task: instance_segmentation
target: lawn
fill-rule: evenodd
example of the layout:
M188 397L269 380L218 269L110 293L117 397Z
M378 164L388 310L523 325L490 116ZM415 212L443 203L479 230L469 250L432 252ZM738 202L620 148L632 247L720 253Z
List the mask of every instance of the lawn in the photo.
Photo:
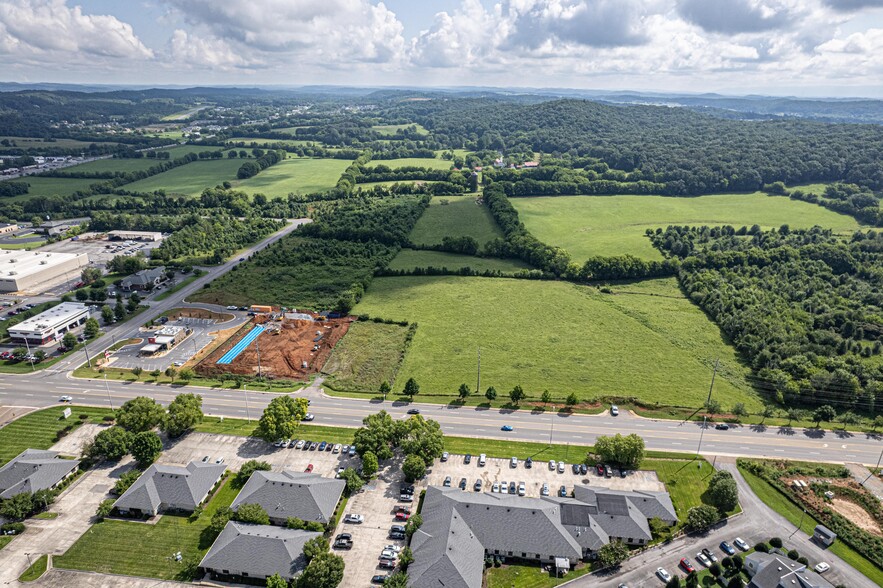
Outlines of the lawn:
M537 565L507 565L497 568L489 568L486 573L486 580L485 584L487 588L549 588L575 579L591 571L591 566L584 564L580 569L574 570L562 577L554 577Z
M245 180L232 182L236 188L251 194L262 193L269 197L285 197L291 193L310 193L324 191L334 187L344 170L350 165L351 161L342 159L320 159L291 157L266 169L257 175Z
M19 581L24 582L31 582L36 580L44 574L48 566L48 555L41 555L33 561L32 565L19 577Z
M203 422L195 426L194 431L215 434L249 436L254 430L257 424L257 418L250 422L244 419L226 418L222 420L216 417L204 417ZM352 443L355 428L341 427L333 427L310 425L301 423L297 430L297 435L301 438L311 438L322 439L330 442L346 444Z
M393 385L405 351L408 328L398 325L368 322L357 322L352 324L344 337L336 346L323 368L323 372L329 375L328 385L341 390L364 391L377 392L382 382L386 381Z
M419 135L427 135L430 133L423 126L415 123L410 123L408 124L404 124L376 125L372 127L373 130L385 136L395 136L397 131L401 129L406 129L412 126L415 126Z
M206 160L196 161L147 178L125 185L126 190L137 192L152 192L158 190L164 190L169 193L197 196L206 188L213 187L227 181L235 180L237 172L243 161L239 159L220 159L218 160Z
M158 295L153 299L156 301L160 301L164 300L173 294L177 292L196 280L201 276L192 275L181 280L173 286Z
M111 158L94 161L63 169L62 173L103 172L128 172L145 170L164 161L153 158Z
M14 539L14 536L9 536L4 535L0 536L0 551Z
M437 268L447 268L451 270L457 270L466 267L482 272L487 270L498 271L508 274L513 274L521 270L532 269L529 265L519 260L512 259L486 258L443 252L427 250L402 249L387 267L394 270L432 267Z
M94 524L64 555L53 557L53 565L59 568L165 579L191 580L183 569L187 561L200 562L214 539L205 532L215 511L222 506L229 506L239 491L231 482L232 476L216 493L200 516L194 521L185 516L163 515L155 525L117 520L107 520ZM177 563L171 556L181 551L182 561Z
M72 195L75 192L81 190L88 190L90 185L101 182L101 179L60 178L33 176L29 176L15 180L29 183L29 190L28 194L4 199L5 201L20 202L35 196L51 196L56 195L64 197Z
M750 194L728 194L693 197L633 196L570 196L514 198L510 200L518 211L521 220L529 231L542 241L566 249L576 261L581 262L594 255L612 255L629 254L646 259L662 259L661 254L653 248L645 234L646 229L665 228L669 225L706 225L713 226L729 224L737 227L757 224L764 228L778 227L787 223L792 228L807 228L817 224L840 233L850 233L860 227L852 217L833 212L814 204L766 195L758 192Z
M5 140L7 139L16 143L15 147L22 149L40 149L44 150L61 149L74 149L85 148L94 143L102 144L107 142L93 141L83 141L72 139L58 138L60 139L52 139L48 141L42 138L7 136L0 136L0 140ZM109 144L116 145L116 142Z
M80 421L79 415L88 414L90 418L85 422L96 423L101 423L104 416L113 413L108 409L73 406L71 416L68 420L61 419L65 406L58 406L30 413L13 421L0 429L0 467L27 448L40 449L49 449L56 441L56 432L68 425Z
M494 221L486 207L476 204L474 195L456 196L433 197L429 206L415 225L410 237L413 242L419 244L439 244L445 236L453 237L472 236L482 245L495 238L504 236Z
M165 161L173 160L184 156L191 153L197 153L209 151L216 151L223 148L213 145L185 144L158 150L158 152L168 152L170 155L170 159ZM225 151L225 159L226 157L226 149Z
M739 471L756 495L768 506L796 526L800 524L801 531L811 536L818 522L809 513L805 516L800 508L773 486L761 478L753 474L743 467L739 467ZM883 587L883 571L859 553L843 542L838 540L828 549L861 573L879 585Z
M749 410L760 408L760 401L743 379L734 350L724 342L717 327L678 292L673 279L649 280L639 285L616 286L613 294L605 294L596 289L560 282L505 279L453 277L377 277L353 313L414 322L419 325L397 380L400 384L413 376L421 386L420 400L440 402L451 400L462 382L474 384L479 347L481 351L482 389L493 385L503 397L516 385L522 385L529 398L537 399L546 388L559 403L572 391L584 400L606 397L636 397L644 402L699 407L706 400L714 359L720 357L722 366L715 384L715 394L729 403L744 402Z
M401 158L385 160L381 159L372 160L369 165L385 165L391 168L406 167L423 167L433 169L446 170L450 170L453 164L452 161L439 158Z

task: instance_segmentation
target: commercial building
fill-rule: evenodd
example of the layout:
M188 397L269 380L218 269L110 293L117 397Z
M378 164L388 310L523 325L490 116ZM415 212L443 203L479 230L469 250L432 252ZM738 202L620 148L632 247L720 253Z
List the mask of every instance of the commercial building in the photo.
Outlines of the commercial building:
M273 524L285 525L288 518L295 518L327 524L331 521L346 484L345 480L325 478L317 474L289 471L279 472L255 471L230 506L235 510L240 504L260 504L268 514Z
M187 467L155 464L150 466L114 504L114 509L124 516L151 517L165 511L192 512L205 501L226 470L226 466L219 464L196 462L190 462Z
M485 556L552 564L559 570L567 570L578 561L591 558L604 545L616 540L632 545L646 545L652 538L648 520L657 516L671 526L678 520L668 493L662 492L620 491L582 486L575 487L573 498L528 498L505 494L467 493L454 488L431 486L426 490L422 512L423 524L410 539L415 561L408 567L410 586L420 588L481 588Z
M826 547L830 547L835 542L837 535L832 530L820 524L814 528L813 538L816 542Z
M71 229L90 222L92 218L86 217L64 219L45 222L38 227L38 230L49 236L54 236L62 234L70 230Z
M124 240L139 241L154 242L161 241L163 237L161 232L139 231L117 230L112 230L107 233L109 240Z
M73 279L78 278L82 268L89 264L88 255L84 253L74 254L40 251L4 250L0 248L0 292L12 292L37 289L40 285L49 284L65 279Z
M158 267L141 270L132 275L125 278L121 281L120 288L125 291L139 290L142 291L148 291L167 280L165 273L165 267L160 266Z
M62 338L65 333L85 323L89 316L89 308L85 303L64 302L16 325L9 327L8 331L10 338L14 341L36 345L42 345Z
M811 570L805 565L784 556L769 553L755 552L745 556L744 567L751 578L747 588L834 588L834 586L817 573Z
M55 488L67 478L75 474L80 464L78 460L59 459L60 454L54 451L31 449L27 449L12 460L0 468L0 499L8 499L25 492L32 493L37 491Z
M304 545L313 538L321 536L321 533L290 529L264 525L256 525L229 521L212 545L199 565L201 573L210 575L213 580L241 584L251 584L259 586L266 586L267 577L277 574L287 581L291 580L303 571L308 563L303 552Z
M140 354L149 355L162 351L168 350L175 346L186 338L190 331L184 327L169 325L156 330L147 337L148 345L143 346L139 351Z
M4 235L9 234L15 232L19 228L17 224L11 223L0 223L0 235Z

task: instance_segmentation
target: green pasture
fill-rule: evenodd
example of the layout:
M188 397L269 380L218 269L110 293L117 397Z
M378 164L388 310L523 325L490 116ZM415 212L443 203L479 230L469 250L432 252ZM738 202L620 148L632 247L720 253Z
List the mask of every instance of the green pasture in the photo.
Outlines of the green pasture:
M415 225L410 236L413 242L419 244L439 244L445 236L453 237L472 236L481 244L503 235L485 206L477 204L475 195L465 195L463 196L441 196L433 197L429 206Z
M6 202L20 202L36 196L51 196L56 195L64 197L72 195L75 192L81 190L88 190L90 185L103 181L102 179L59 178L35 176L29 176L15 180L29 183L29 190L28 194L3 199Z
M338 159L320 159L291 157L280 162L245 180L232 182L236 188L252 194L261 193L269 197L285 197L290 193L310 193L323 191L334 187L343 172L350 164L350 160Z
M613 287L613 294L605 294L594 288L561 282L445 276L376 278L353 313L419 323L416 334L397 378L396 393L410 376L421 385L420 398L425 401L445 401L455 397L461 382L475 386L478 347L481 351L482 390L493 385L504 398L515 385L521 385L531 400L536 400L546 388L559 403L573 391L583 401L606 396L635 397L645 402L700 407L706 399L714 360L719 357L722 366L715 385L716 394L730 403L743 402L749 410L758 408L761 402L741 376L747 372L739 364L734 350L724 341L717 327L696 307L680 294L673 279L649 280L638 284Z
M512 259L486 258L443 252L426 250L402 249L387 267L394 270L432 267L437 268L446 268L450 270L457 270L466 267L482 272L488 270L514 274L520 270L531 269L529 265L519 260Z
M220 149L224 149L226 158L226 153L227 149L212 145L186 144L157 150L159 152L166 152L170 153L170 159L173 160L184 156L191 153L199 153L209 151L216 151Z
M182 194L192 196L197 196L205 189L221 184L225 181L231 181L235 180L237 172L244 160L227 158L215 160L201 160L177 167L165 172L125 185L126 190L144 192L152 192L158 190L164 190L168 193Z
M376 392L384 381L394 384L404 354L407 327L397 325L363 321L352 324L344 337L336 346L323 368L323 373L329 374L329 384L341 390Z
M423 167L432 169L447 170L451 169L453 162L439 158L399 158L397 159L380 159L372 160L368 165L385 165L391 168L406 167Z
M405 129L415 125L418 134L427 136L430 132L421 125L414 123L409 124L381 125L374 125L371 129L385 136L395 136L398 130Z
M529 231L542 241L566 249L578 263L594 255L614 255L629 254L645 259L662 259L661 254L653 248L645 234L646 229L664 228L670 225L732 225L737 227L757 224L764 228L772 228L787 224L793 228L807 228L817 225L847 234L860 226L853 218L830 211L817 205L756 192L749 194L727 194L690 197L640 196L568 196L512 198L511 202L519 212L520 219Z
M85 148L94 143L102 144L102 141L83 141L72 139L60 138L47 141L42 138L27 137L7 136L0 136L0 140L7 140L15 142L15 147L23 149L41 149L45 150L58 149L74 149ZM116 141L110 144L117 145Z
M64 168L63 172L77 173L106 172L129 172L145 170L163 161L152 158L109 158L85 163L67 168Z

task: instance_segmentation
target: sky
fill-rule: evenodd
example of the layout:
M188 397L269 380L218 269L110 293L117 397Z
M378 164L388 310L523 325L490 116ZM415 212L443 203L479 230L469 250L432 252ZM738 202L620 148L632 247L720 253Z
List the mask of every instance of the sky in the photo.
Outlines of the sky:
M91 84L288 86L322 84L349 86L477 86L816 96L883 96L883 0L383 0L9 0L0 0L0 81L81 83Z

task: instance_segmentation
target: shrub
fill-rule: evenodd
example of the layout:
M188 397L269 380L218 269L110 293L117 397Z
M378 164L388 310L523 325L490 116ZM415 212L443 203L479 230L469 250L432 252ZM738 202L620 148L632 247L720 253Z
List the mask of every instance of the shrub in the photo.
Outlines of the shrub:
M787 555L790 559L795 560L797 560L800 556L799 552L794 549L792 549L788 551Z
M4 534L19 534L24 532L26 528L24 524L20 522L10 522L12 523L7 523L0 526L0 531Z
M804 556L801 556L796 560L803 565L809 565L809 563L808 559Z
M763 542L760 542L755 545L755 551L765 553L769 553L770 549L769 545Z
M777 537L772 537L774 538L770 539L769 544L773 547L778 549L782 547L783 546L783 542L781 538Z
M709 570L712 575L712 576L717 577L721 575L722 571L720 564L716 562L709 567Z
M106 517L111 513L115 499L106 499L101 502L97 508L96 512L96 516L99 521L103 520Z

